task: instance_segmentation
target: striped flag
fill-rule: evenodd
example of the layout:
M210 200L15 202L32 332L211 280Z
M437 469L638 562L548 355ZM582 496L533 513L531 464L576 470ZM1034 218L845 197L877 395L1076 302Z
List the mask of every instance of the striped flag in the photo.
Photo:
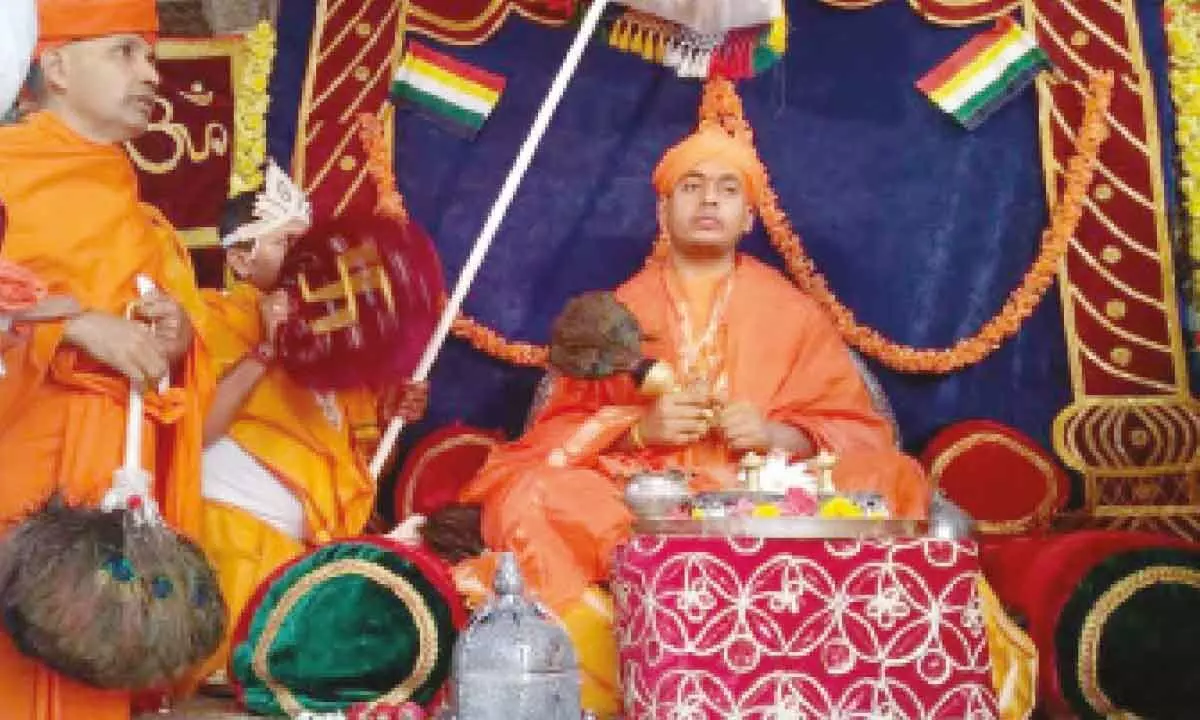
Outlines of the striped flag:
M478 132L498 102L506 82L504 77L483 70L436 51L419 42L410 40L407 44L407 52L393 80L391 95L394 100L406 100L423 113L447 122L453 127L472 137Z
M1003 104L1029 85L1039 71L1050 66L1047 55L1037 44L1033 36L1008 17L1001 17L994 27L977 35L918 81L915 86L929 97L931 101L968 129L974 129Z

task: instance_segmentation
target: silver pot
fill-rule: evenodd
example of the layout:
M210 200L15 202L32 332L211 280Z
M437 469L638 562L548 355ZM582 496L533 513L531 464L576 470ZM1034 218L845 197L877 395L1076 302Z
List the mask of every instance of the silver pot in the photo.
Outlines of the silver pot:
M974 520L960 507L944 496L940 490L935 490L931 499L929 512L928 533L931 537L947 540L960 540L972 537L975 530Z
M685 476L677 471L639 473L632 476L625 489L625 501L633 513L644 518L657 518L666 517L681 509L691 496Z

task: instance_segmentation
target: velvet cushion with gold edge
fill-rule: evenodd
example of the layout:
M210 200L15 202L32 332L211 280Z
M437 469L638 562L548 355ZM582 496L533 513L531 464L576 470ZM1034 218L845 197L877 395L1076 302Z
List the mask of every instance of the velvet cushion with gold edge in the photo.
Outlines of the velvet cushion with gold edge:
M1049 453L1020 431L990 420L967 420L941 430L927 446L921 456L922 464L927 468L931 482L975 519L981 532L989 534L1022 534L1047 528L1052 517L1067 501L1069 490L1069 478Z
M1039 651L1039 701L1049 717L1072 717L1077 714L1065 697L1058 671L1059 663L1056 635L1062 609L1074 594L1089 571L1110 556L1129 551L1147 548L1165 548L1190 549L1195 545L1170 536L1123 531L1085 530L1048 537L1030 539L1029 546L1008 559L1015 565L1023 565L1023 572L1016 568L1010 570L1009 596L1001 596L1006 605L1025 619L1027 630ZM1025 539L1014 539L1009 545Z
M449 674L453 644L467 618L445 564L425 550L380 537L365 537L323 546L280 568L264 581L240 617L234 636L229 674L242 706L257 714L293 716L302 711L330 712L344 709L355 703L399 704L410 701L425 705L438 699Z
M1194 549L1148 548L1114 554L1099 563L1086 574L1062 609L1056 631L1058 675L1064 698L1082 718L1104 718L1122 711L1157 720L1194 718L1200 716L1200 620L1196 617L1200 604L1200 546Z
M393 505L396 521L400 522L413 513L427 515L457 500L459 491L482 467L493 447L504 440L503 434L497 431L486 431L459 424L455 424L435 431L423 438L408 454L395 486Z

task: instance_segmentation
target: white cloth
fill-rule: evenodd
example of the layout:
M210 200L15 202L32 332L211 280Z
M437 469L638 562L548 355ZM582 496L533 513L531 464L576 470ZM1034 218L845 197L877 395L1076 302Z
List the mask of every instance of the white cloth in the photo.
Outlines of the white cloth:
M27 75L30 61L37 39L37 23L36 0L0 0L0 114L6 112L15 102Z
M226 436L204 450L202 458L202 494L205 499L234 506L249 513L296 540L301 541L305 535L305 524L303 504L267 467Z
M636 10L653 14L665 19L688 27L702 34L723 33L735 28L767 24L783 14L783 0L620 0L626 5Z

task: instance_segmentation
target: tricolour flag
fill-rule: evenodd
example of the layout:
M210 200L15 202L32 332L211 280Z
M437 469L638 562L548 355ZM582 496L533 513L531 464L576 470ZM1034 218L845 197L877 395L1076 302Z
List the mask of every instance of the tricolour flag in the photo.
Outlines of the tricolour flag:
M994 27L977 35L919 80L915 85L937 105L968 129L974 129L1005 102L1029 85L1039 71L1050 66L1047 55L1037 44L1033 36L1008 17L1001 17Z
M483 70L436 51L418 42L409 40L407 52L392 82L392 98L408 101L421 111L448 122L472 135L478 132L497 103L506 83L504 77Z

